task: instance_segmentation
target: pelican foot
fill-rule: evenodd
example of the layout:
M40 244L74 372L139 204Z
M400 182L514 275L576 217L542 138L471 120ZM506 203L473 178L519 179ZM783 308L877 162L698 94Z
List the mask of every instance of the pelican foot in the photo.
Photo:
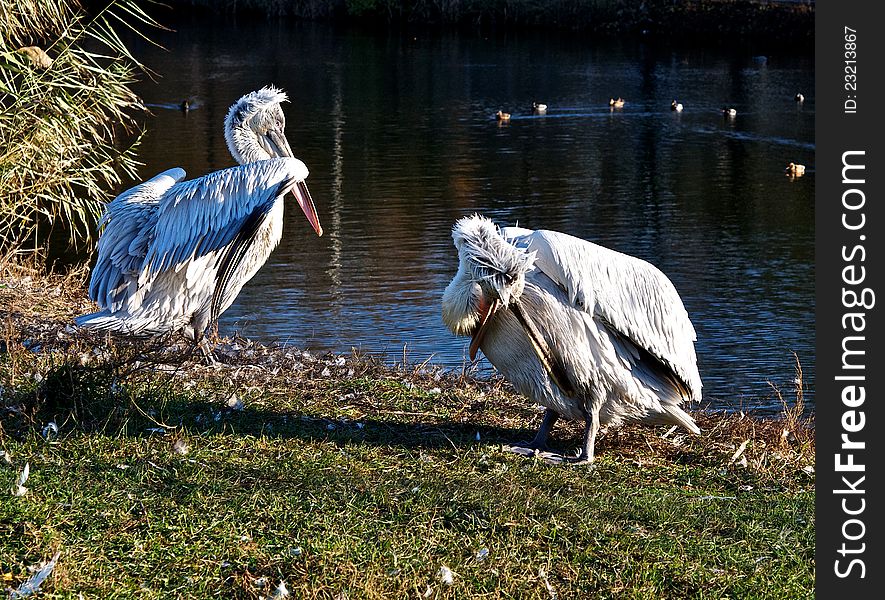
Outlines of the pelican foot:
M539 448L536 448L529 445L506 445L502 447L504 451L527 457L534 457L540 455L541 451Z
M586 457L570 457L559 453L548 451L544 448L537 448L529 444L524 445L507 445L503 446L503 450L529 458L536 458L544 461L545 463L553 465L574 464L589 464L593 461L586 460Z
M595 457L592 453L589 453L585 450L579 450L575 456L564 456L564 462L573 465L593 465Z

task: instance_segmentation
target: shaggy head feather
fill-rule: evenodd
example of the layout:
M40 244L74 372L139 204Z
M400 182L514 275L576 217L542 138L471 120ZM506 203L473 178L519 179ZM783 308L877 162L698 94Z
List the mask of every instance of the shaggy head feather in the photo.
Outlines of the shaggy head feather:
M512 297L518 297L523 289L525 273L534 269L535 253L514 246L505 240L497 226L490 219L477 215L459 219L453 228L452 236L462 264L472 276L472 279L482 287L484 293L497 297L506 305Z
M277 129L282 133L285 128L285 118L280 104L289 100L286 93L273 86L267 86L245 95L232 105L225 119L225 137L229 150L238 163L243 164L275 157L268 148L261 144L260 139L271 129Z

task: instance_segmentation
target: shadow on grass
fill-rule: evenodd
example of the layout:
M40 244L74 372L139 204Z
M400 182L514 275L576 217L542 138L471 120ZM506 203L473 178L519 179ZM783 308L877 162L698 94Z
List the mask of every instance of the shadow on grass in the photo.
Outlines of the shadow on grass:
M336 417L315 413L304 413L270 410L245 406L241 410L219 408L218 404L206 402L174 403L166 404L162 420L156 421L171 426L165 432L173 437L178 429L202 435L233 435L288 439L297 439L309 442L330 442L339 446L358 445L384 446L408 449L423 449L460 448L475 445L511 444L531 440L535 433L534 429L506 427L468 422L451 422L442 417L438 420L400 417L394 415L389 419L372 417L359 419ZM146 419L130 421L123 434L133 436L151 435L157 433L158 425Z

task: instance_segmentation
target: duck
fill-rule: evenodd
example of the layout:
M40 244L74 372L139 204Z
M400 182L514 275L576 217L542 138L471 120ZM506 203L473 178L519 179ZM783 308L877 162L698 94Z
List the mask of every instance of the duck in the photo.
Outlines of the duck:
M674 99L671 104L671 110L678 112L684 111L683 110L683 104L678 102Z
M16 52L26 57L29 61L32 67L39 69L49 69L52 65L53 61L45 51L38 46L27 46L16 49Z
M728 117L732 117L736 116L737 112L735 108L723 107L722 112L723 115Z
M185 99L180 103L179 107L182 112L187 113L190 109L190 105L191 107L189 100Z
M506 113L500 110L496 113L496 117L498 121L509 121L511 117L511 113Z
M803 102L804 102L804 95L801 93L797 93L794 99L795 99L795 101L800 103Z
M626 101L622 98L620 97L616 98L618 99L610 98L610 106L616 108L620 108L624 106L625 102Z
M546 112L547 108L547 104L546 104L534 102L533 103L532 107L534 112L539 113L541 113Z
M800 164L791 162L786 166L785 172L788 176L795 177L800 177L804 175L805 171L805 165Z

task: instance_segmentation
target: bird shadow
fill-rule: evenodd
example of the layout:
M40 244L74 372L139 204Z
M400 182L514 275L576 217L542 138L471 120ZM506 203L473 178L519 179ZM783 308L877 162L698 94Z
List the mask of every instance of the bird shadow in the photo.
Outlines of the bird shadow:
M123 435L137 436L152 435L175 435L177 431L198 432L202 435L218 435L261 436L273 439L295 439L313 443L332 443L339 446L360 445L394 447L405 449L458 449L478 445L495 445L510 444L532 439L534 431L528 428L508 427L470 422L458 422L432 419L399 418L395 415L390 418L370 417L355 419L312 413L272 410L254 407L220 408L216 403L198 402L180 406L167 406L159 427L146 419L141 420L142 429L132 428Z

